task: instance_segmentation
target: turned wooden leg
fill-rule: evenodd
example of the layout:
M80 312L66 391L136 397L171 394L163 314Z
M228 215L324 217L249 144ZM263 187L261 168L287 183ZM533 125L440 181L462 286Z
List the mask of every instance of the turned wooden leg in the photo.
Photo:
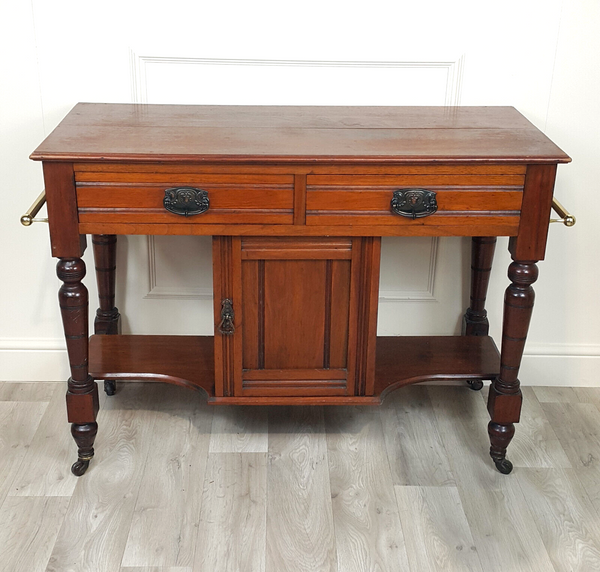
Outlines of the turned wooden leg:
M119 311L115 306L116 266L116 245L117 239L116 235L93 235L92 239L100 306L97 311L94 326L95 334L121 334L121 324ZM104 389L107 395L114 395L116 391L116 380L105 380Z
M96 417L99 408L97 385L88 373L88 291L81 281L85 275L85 263L79 258L61 258L57 264L57 276L64 282L59 291L59 299L70 365L71 375L68 381L67 402L68 421L72 424L72 434L78 447L78 459L71 469L76 476L80 476L85 472L94 453L93 444L97 429Z
M534 291L532 287L538 276L537 261L513 261L509 268L508 275L511 283L505 292L500 374L491 385L488 402L488 408L491 418L488 428L491 443L490 454L500 472L507 474L512 470L512 464L506 458L506 450L514 434L514 423L519 421L522 399L518 375L534 303Z
M480 336L488 335L489 325L485 304L496 243L496 237L473 237L471 253L471 278L470 305L464 316L462 334ZM483 382L479 380L468 380L467 382L472 389L479 390L483 388Z
M467 309L463 319L463 335L488 335L489 329L489 324L485 307L486 299L496 243L496 237L472 237L470 307Z

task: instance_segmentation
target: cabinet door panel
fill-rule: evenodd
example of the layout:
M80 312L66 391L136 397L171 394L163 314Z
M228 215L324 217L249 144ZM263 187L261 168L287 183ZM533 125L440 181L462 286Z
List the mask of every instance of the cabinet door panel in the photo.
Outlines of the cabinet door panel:
M239 260L215 260L215 273L239 278L239 286L231 284L214 294L218 297L227 292L239 292L234 304L236 316L236 330L230 344L232 351L229 357L217 360L221 367L236 370L228 374L217 372L217 379L235 380L234 396L290 396L355 395L355 377L369 375L372 370L365 362L374 358L373 348L375 341L376 304L369 303L377 294L379 263L379 241L371 239L286 238L279 243L271 238L240 238ZM240 272L226 272L217 268L224 263L240 268ZM215 335L215 352L225 348L217 331ZM369 378L360 384L362 392L373 383ZM356 328L364 330L363 335L356 336ZM225 244L228 238L214 238ZM376 256L364 256L369 249ZM216 248L215 253L229 251ZM374 286L364 290L365 283ZM372 277L365 281L365 273Z
M265 273L265 345L265 369L298 369L323 368L325 360L324 339L325 316L331 312L330 301L326 299L327 269L331 261L319 260L269 260L264 263ZM329 301L329 308L324 307Z

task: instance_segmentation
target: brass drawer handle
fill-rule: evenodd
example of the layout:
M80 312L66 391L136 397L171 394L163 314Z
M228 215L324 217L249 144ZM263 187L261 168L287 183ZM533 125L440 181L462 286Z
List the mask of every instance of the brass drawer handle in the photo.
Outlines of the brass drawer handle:
M224 335L233 335L235 331L234 322L235 317L231 299L223 299L222 302L221 317L221 321L218 326L218 332Z
M550 219L550 223L562 222L565 226L570 227L574 226L576 222L576 218L568 212L560 202L555 198L553 198L552 203L552 209L562 218L556 219Z
M435 213L438 207L436 199L436 192L424 189L401 189L394 191L391 203L391 209L394 214L414 219L431 215Z
M209 207L209 199L207 191L190 187L176 187L166 189L163 204L166 209L172 213L187 217L203 213L207 211Z
M44 189L37 198L32 205L27 211L20 219L21 224L25 226L30 226L34 222L48 222L48 218L44 218L38 219L34 218L41 209L46 202L46 194Z

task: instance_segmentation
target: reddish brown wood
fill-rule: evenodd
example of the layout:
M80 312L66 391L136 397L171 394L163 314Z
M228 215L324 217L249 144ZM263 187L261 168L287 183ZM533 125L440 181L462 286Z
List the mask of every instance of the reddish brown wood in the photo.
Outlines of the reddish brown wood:
M294 225L304 225L306 221L306 176L303 174L296 174L294 178Z
M77 188L97 187L104 188L116 187L125 188L130 187L135 188L147 185L148 188L164 186L195 185L217 190L222 189L232 192L240 191L247 192L252 189L260 189L266 192L272 189L282 189L293 190L294 176L288 172L287 174L273 174L268 167L261 172L224 173L220 172L198 173L192 166L183 165L176 171L166 172L154 169L150 171L141 171L133 165L127 170L76 171L76 180ZM256 200L265 202L260 193ZM237 192L236 197L242 193Z
M232 376L236 378L235 394L239 396L353 394L355 370L349 366L349 355L359 350L350 345L350 320L362 327L359 304L363 299L359 293L363 274L375 271L355 252L365 240L371 245L374 239L312 238L285 238L279 239L250 237L241 239L241 311L244 317L241 328L231 337L242 346L242 361L228 364L241 372ZM216 297L220 299L226 295L218 290L224 282L216 276ZM224 259L214 263L220 268L231 264ZM350 304L352 290L357 292ZM233 307L240 307L235 299ZM277 379L281 382L277 385L272 382ZM368 333L374 338L374 330Z
M287 260L283 257L279 260L269 260L265 262L265 328L265 369L306 369L323 367L324 358L324 331L323 326L325 318L326 284L325 279L327 260Z
M517 234L519 229L519 216L478 216L469 213L468 216L445 216L430 221L431 217L414 221L393 215L396 222L388 225L390 219L387 215L383 223L374 216L370 225L368 215L354 221L352 225L341 225L339 216L329 217L336 224L332 226L325 226L326 217L320 217L317 222L313 216L313 224L308 226L294 225L246 225L224 224L219 225L197 224L134 224L117 222L111 223L79 223L80 231L88 233L143 235L201 235L205 236L228 235L251 236L312 236L316 237L331 236L472 236L512 236Z
M67 402L68 419L72 426L72 433L78 446L78 461L72 466L72 471L77 477L84 473L93 455L93 443L97 428L95 421L98 410L98 394L96 382L88 373L88 293L86 287L81 282L85 275L85 264L80 258L60 259L57 265L57 275L63 283L59 291L59 301L65 334L71 372L71 376L68 381Z
M512 464L506 457L506 450L515 433L515 428L513 423L509 423L501 424L491 421L488 426L488 432L491 444L490 454L495 463L498 470L504 474L509 474L513 468Z
M119 186L78 186L77 192L80 212L91 212L109 208L126 209L146 209L151 213L153 208L164 212L163 202L165 189L172 187L183 186L168 182L156 186L142 185L133 187ZM208 191L210 202L210 208L205 214L210 214L211 210L220 211L257 210L292 211L293 206L291 189L273 189L264 185L263 188L250 186L246 188L212 188L207 185L188 183L184 186L194 186ZM173 214L165 211L165 214ZM214 223L219 221L207 221Z
M409 187L399 184L394 186L384 187L350 187L335 189L328 187L309 187L307 201L307 214L334 214L341 213L346 215L354 213L360 214L366 211L368 215L377 214L391 214L390 205L394 190ZM438 205L438 215L444 212L493 211L503 212L510 211L519 211L521 207L522 193L507 187L491 187L487 190L471 189L442 188L431 185L419 187L413 184L411 188L425 188L436 192L436 201Z
M311 108L263 107L128 106L101 104L79 104L31 156L38 160L46 160L155 162L208 161L237 162L310 162L320 163L351 162L364 164L384 160L399 163L413 163L437 161L536 163L568 162L569 158L544 135L512 108L464 108L398 107L376 108L354 107L339 108L315 107Z
M473 237L472 242L471 265L471 282L470 305L464 316L463 323L463 335L487 335L489 330L489 324L485 308L485 304L496 243L497 241L496 237Z
M352 285L350 295L350 308L357 311L351 311L349 325L349 339L348 346L349 350L356 349L350 352L348 361L349 377L349 384L353 383L355 395L372 395L375 381L375 350L377 319L377 304L378 300L381 240L378 236L361 239L354 239L352 265Z
M324 228L334 228L341 225L344 230L341 234L360 235L360 227L371 228L370 234L374 234L375 230L381 230L381 236L471 236L477 233L478 228L482 230L480 234L484 235L489 232L495 235L509 235L516 234L519 224L518 212L505 212L493 211L484 214L480 212L473 214L469 211L457 212L439 212L432 215L414 220L410 218L396 215L389 212L376 211L372 212L340 211L335 213L327 212L308 211L307 216L307 226L315 225ZM457 228L457 232L453 232L453 228ZM369 227L369 221L374 225ZM387 226L391 230L384 230Z
M381 187L451 187L511 187L522 188L524 183L524 176L520 174L496 174L487 172L479 173L466 173L458 171L451 174L430 173L394 175L384 174L371 175L355 173L350 175L340 174L321 174L317 175L309 174L307 178L307 189L334 187L341 189L360 187L374 188Z
M302 163L308 160L321 163L352 162L359 164L386 161L417 163L435 160L474 163L524 162L533 163L568 162L567 156L536 129L420 129L416 128L308 129L292 129L249 127L245 129L210 127L180 127L174 134L173 127L145 126L134 125L117 130L103 126L82 126L67 129L66 125L53 133L31 157L36 160L53 161L82 161L122 160L134 163L155 160L163 162L205 161L264 163L281 162ZM109 148L111 153L102 152Z
M551 209L552 197L556 173L557 164L550 165L529 165L526 174L520 226L518 235L511 239L509 243L509 249L514 260L533 260L538 261L544 259Z
M305 369L322 367L324 358L324 332L323 327L325 316L325 274L327 260L289 260L282 259L265 261L265 369Z
M381 164L373 163L361 165L338 163L330 165L294 163L293 171L296 175L337 174L382 175L428 175L437 174L460 175L480 175L484 174L497 175L522 175L526 173L527 166L522 164L448 164L404 164L398 165L381 162ZM174 174L186 173L191 174L265 174L265 167L259 164L209 162L176 164L154 163L145 163L125 164L107 161L100 163L74 163L74 170L78 181L86 177L90 180L100 180L98 177L119 173L137 173L143 176L147 173ZM290 165L284 162L268 164L268 172L272 174L290 174Z
M492 339L488 336L416 336L412 337L377 337L376 380L374 394L383 398L391 391L405 385L426 381L457 380L471 379L486 380L495 379L499 370L499 353Z
M227 234L235 234L236 225L240 224L251 225L292 225L293 219L292 210L263 209L212 209L212 211L197 215L201 219L195 219L166 212L164 208L142 209L86 209L79 210L79 218L82 223L91 224L95 229L98 223L114 223L118 224L124 222L130 226L135 223L157 225L167 223L173 227L182 226L189 226L201 224L214 224L213 230L217 230L217 225L226 222L229 226L230 232ZM180 232L177 234L193 234L193 232Z
M378 238L345 239L339 238L241 238L240 261L232 261L230 251L220 245L215 254L215 299L221 300L240 290L242 295L232 298L237 320L240 312L244 317L238 330L225 342L217 341L217 388L221 377L234 380L234 395L253 396L339 394L341 390L348 395L373 393L380 242ZM241 361L222 358L222 342L242 349ZM347 384L340 384L340 375L321 375L319 384L312 373L330 369L344 373ZM233 283L233 274L222 275L241 263L240 284ZM214 238L221 245L228 239ZM231 395L231 391L224 391L224 396ZM279 378L279 385L272 383Z
M117 237L113 235L94 235L92 239L95 263L96 278L98 287L99 301L100 306L97 310L94 325L94 333L99 334L113 335L121 333L121 317L115 305L116 271L116 249ZM104 380L104 387L105 393L110 396L116 394L116 380Z
M78 258L82 256L86 247L86 236L80 233L78 226L77 200L74 182L73 166L69 163L44 163L44 177L49 224L52 254L54 257L71 258Z
M215 387L217 396L232 396L241 385L242 353L242 338L243 312L241 286L241 240L236 237L213 237L213 279L215 334L214 338L215 366ZM231 335L224 335L219 332L219 327L224 300L229 300L233 302L235 332Z
M446 128L488 128L531 129L532 125L512 107L420 107L416 106L396 107L383 106L373 107L337 106L233 106L159 105L78 103L64 121L68 127L103 125L117 127L132 125L153 126L196 127L207 126L220 127L277 126L295 128L319 127L323 128L372 127L386 128L411 127L427 129Z
M215 387L214 336L159 336L129 335L109 336L95 335L90 337L90 358L89 369L92 376L97 379L115 379L121 381L131 380L144 381L159 381L205 391L208 397L215 397Z
M99 305L94 323L94 330L96 334L119 334L121 330L121 323L119 311L115 306L116 268L116 251L117 237L113 235L93 235L92 240L95 263L96 278L98 287L99 299Z
M346 371L342 368L335 369L327 368L320 369L316 368L308 369L296 369L292 370L276 369L257 369L246 371L242 374L244 381L276 382L286 376L290 382L299 380L306 381L319 381L323 380L332 381L341 381L346 379Z
M352 281L352 264L329 259L328 263L325 307L327 311L324 327L326 344L323 367L336 368L346 368L348 363L349 341L349 330L350 324L348 307L351 296L351 289L355 286Z
M241 255L243 260L256 259L254 260L284 259L288 260L347 259L352 258L352 241L347 238L295 238L281 237L275 238L261 237L257 238L249 237L243 237Z
M294 204L294 176L267 173L255 174L204 174L188 173L184 167L180 173L129 172L113 171L92 172L86 171L77 173L77 194L80 222L99 222L122 221L147 223L202 224L232 223L237 224L292 224ZM166 189L179 186L189 186L206 190L211 204L206 212L188 217L184 217L167 211L163 204Z
M436 380L493 379L499 375L499 355L493 340L487 336L456 337L452 336L418 337L378 337L376 345L376 379L373 396L338 396L294 397L294 404L378 404L389 392L408 384ZM213 351L213 338L192 336L122 336L91 336L90 341L90 372L97 379L110 379L166 382L206 391L210 403L282 404L289 403L289 397L231 397L223 398L215 395Z
M510 472L510 462L505 459L507 446L514 433L513 423L519 422L522 399L518 375L534 303L534 291L531 285L537 280L538 270L535 262L515 261L510 265L508 275L511 282L505 293L500 374L493 382L488 396L488 407L491 417L489 428L491 443L490 455L498 467L502 472Z
M73 303L74 315L63 309L72 367L68 409L82 457L89 457L96 429L97 396L85 371L87 321L65 317L83 315L88 293L82 285L81 235L153 234L212 235L214 240L215 327L218 331L223 298L234 301L234 335L216 334L210 350L206 342L105 336L94 337L92 363L100 379L158 379L206 389L212 402L260 404L375 403L388 391L405 384L432 379L495 379L489 397L491 454L501 472L511 470L505 454L519 416L521 397L517 375L533 301L534 261L543 258L556 165L571 160L513 108L420 108L168 106L79 104L31 157L44 162L53 253L62 258L66 307ZM384 236L475 236L471 301L463 338L429 338L380 340L375 352L380 237ZM496 349L486 334L485 301L494 236L511 236L511 283L506 298L501 372ZM416 221L390 213L392 191L408 187L429 188L437 193L439 212ZM204 215L183 217L166 212L162 204L165 187L190 186L208 189L212 206ZM98 265L106 278L100 281L102 328L107 332L114 316L114 243L96 244Z
M81 476L85 473L94 454L94 450L93 446L97 432L98 426L96 422L84 424L77 424L73 423L71 426L71 433L78 446L78 460L72 465L71 470L75 476Z

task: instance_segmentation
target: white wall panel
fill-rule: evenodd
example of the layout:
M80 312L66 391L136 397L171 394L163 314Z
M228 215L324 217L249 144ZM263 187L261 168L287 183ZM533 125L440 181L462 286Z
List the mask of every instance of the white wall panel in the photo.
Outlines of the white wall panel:
M455 105L459 102L463 65L462 57L455 61L360 61L213 59L182 57L143 56L131 53L135 102L148 103L251 105L255 104L290 105ZM212 315L210 268L210 240L194 237L150 237L148 241L149 267L151 291L143 298L199 299L192 307L200 310L200 326L195 316L187 318L185 314L177 319L178 327L191 334L201 327L204 333L211 333ZM381 288L381 299L387 303L410 302L412 306L410 315L419 315L415 303L434 300L433 288L436 277L436 255L438 239L424 238L401 239L393 238L383 240ZM414 331L405 320L397 320L394 328L394 316L405 312L388 308L380 328L397 334ZM444 331L443 313L437 312L421 322L420 333L424 334ZM146 324L154 334L160 332L164 324L157 320ZM457 261L460 243L454 240L454 249L446 254ZM449 283L456 283L449 274L439 278ZM148 303L137 297L139 308ZM454 303L454 314L461 309ZM135 295L128 294L130 298L135 305Z
M140 1L91 3L34 0L30 3L3 3L0 90L0 171L3 205L0 215L2 279L0 283L0 379L64 379L67 375L56 293L58 286L45 225L21 228L17 219L42 187L41 168L26 158L76 101L269 104L448 105L514 105L574 157L573 164L559 168L557 195L579 216L575 229L551 227L547 260L540 264L540 277L523 378L527 384L600 384L591 373L600 356L600 301L592 294L600 279L598 205L600 115L596 101L600 86L599 6L594 0L542 0L483 3L469 0L410 3L314 1L292 4L272 1L213 3L179 0L155 5ZM123 315L125 331L144 333L212 333L210 239L189 237L119 237L118 305ZM461 314L468 303L469 240L445 239L389 239L384 242L379 325L380 334L450 334L459 331ZM488 309L494 337L499 338L508 257L506 239L500 239L491 282ZM95 301L95 282L90 274L86 282ZM84 258L92 269L91 247Z

